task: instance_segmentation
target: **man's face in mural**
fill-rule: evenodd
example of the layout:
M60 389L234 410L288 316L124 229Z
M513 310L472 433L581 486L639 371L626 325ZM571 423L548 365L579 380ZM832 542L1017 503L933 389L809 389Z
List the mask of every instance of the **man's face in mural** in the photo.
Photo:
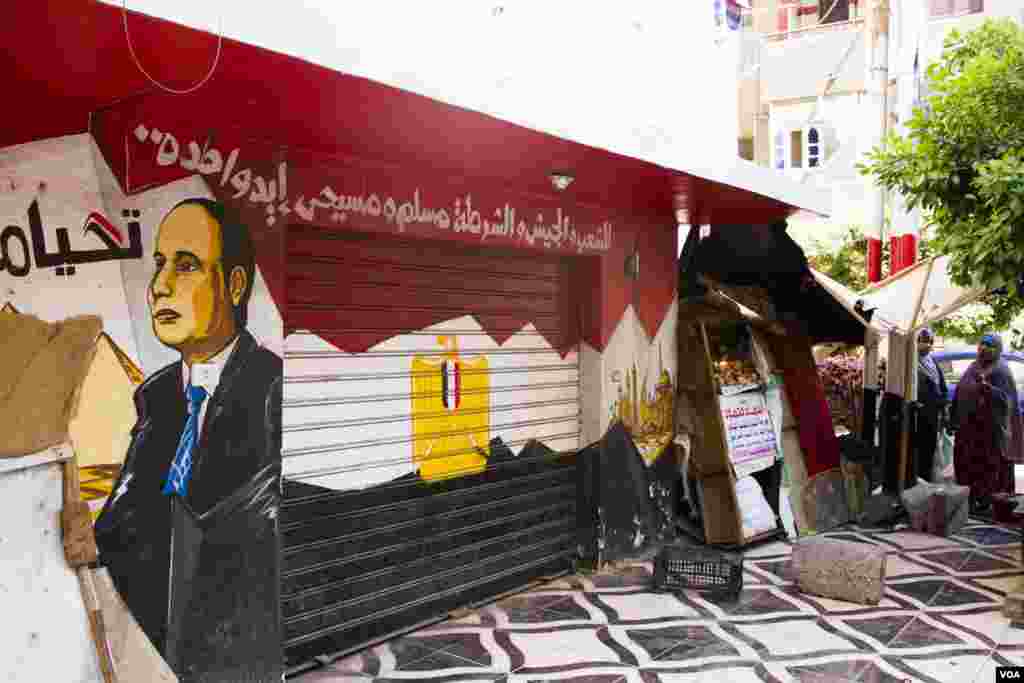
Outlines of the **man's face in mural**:
M154 332L162 343L179 351L187 363L201 362L214 355L227 345L237 332L233 306L239 303L247 285L244 268L235 268L228 278L224 276L222 261L223 241L220 224L200 205L182 205L166 216L159 229L154 253L155 271L149 290L149 302Z

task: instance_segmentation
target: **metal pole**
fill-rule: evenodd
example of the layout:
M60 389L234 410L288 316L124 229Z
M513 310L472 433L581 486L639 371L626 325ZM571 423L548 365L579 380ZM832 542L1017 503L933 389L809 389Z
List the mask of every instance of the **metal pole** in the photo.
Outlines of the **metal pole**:
M889 111L888 88L889 32L890 0L869 0L869 7L865 23L865 36L868 58L867 89L868 93L868 107L876 121L876 129L871 137L872 146L883 145L888 126ZM885 193L883 188L872 180L868 180L867 205L867 214L870 231L868 237L868 273L870 281L875 282L882 279L881 266L881 256L885 238Z
M925 66L921 47L922 37L927 28L927 8L924 0L901 0L897 10L899 15L890 42L894 60L893 69L898 90L898 128L902 134L908 133L908 124L919 101L919 81ZM913 266L917 261L918 247L921 237L921 214L919 208L909 209L905 199L898 193L890 196L891 206L890 242L899 246L895 249L897 256L891 263L891 273Z

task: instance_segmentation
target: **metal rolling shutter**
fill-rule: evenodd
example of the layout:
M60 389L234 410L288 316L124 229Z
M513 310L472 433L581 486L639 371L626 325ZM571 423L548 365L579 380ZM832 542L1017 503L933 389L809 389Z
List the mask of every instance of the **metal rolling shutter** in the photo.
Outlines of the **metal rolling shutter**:
M534 254L292 226L288 238L288 299L284 403L283 610L286 660L291 667L316 655L347 652L525 584L538 576L570 570L576 551L576 458L551 453L577 450L580 436L579 352L569 345L577 319L570 294L570 260ZM416 473L414 453L432 478L429 482ZM500 436L507 449L482 439ZM438 460L438 452L459 458ZM476 447L490 453L485 462Z

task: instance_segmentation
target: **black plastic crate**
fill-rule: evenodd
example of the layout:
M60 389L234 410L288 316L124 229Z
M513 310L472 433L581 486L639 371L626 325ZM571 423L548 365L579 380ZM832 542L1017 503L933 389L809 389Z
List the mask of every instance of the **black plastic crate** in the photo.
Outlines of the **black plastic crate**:
M719 551L708 548L682 545L673 545L664 547L655 560L654 575L654 585L657 590L670 591L692 590L704 593L717 594L727 598L736 598L742 589L743 583L743 555Z

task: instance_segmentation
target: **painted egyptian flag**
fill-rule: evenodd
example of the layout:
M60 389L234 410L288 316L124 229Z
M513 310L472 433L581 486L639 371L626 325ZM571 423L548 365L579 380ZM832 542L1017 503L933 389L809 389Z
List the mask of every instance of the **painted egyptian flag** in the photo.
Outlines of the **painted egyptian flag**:
M411 367L413 459L423 479L431 481L481 472L486 468L490 433L490 381L487 358L483 355L468 361L459 356L455 337L442 335L438 340L444 350L441 354L427 352L413 357Z
M450 411L458 410L461 402L461 365L458 361L449 359L442 362L440 371L442 376L442 398L443 406Z
M110 247L115 247L124 249L129 247L129 240L125 231L115 225L99 212L91 212L86 218L83 224L83 234L90 232L100 237L101 240Z

